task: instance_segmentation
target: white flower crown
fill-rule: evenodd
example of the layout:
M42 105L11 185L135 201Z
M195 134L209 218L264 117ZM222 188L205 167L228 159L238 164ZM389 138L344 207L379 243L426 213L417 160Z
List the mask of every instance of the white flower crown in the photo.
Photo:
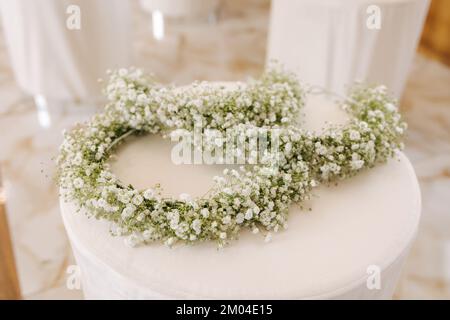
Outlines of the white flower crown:
M300 203L309 198L312 189L322 183L349 177L364 169L386 161L402 148L401 138L406 127L395 107L395 102L382 86L372 87L354 86L343 105L351 117L347 126L331 127L320 135L295 127L294 122L304 102L305 92L293 75L272 67L258 79L232 90L197 82L183 89L158 85L137 69L123 69L111 73L106 92L109 101L104 112L95 116L90 122L78 126L66 134L57 160L59 184L67 201L74 201L90 215L114 222L114 235L126 235L130 245L160 241L172 246L177 240L188 243L215 239L220 247L237 236L241 228L249 228L255 233L263 230L268 240L271 232L287 227L287 216L290 203ZM162 197L159 185L147 190L136 190L132 185L126 186L111 173L107 160L118 143L132 133L162 133L174 130L192 130L197 121L202 121L205 129L234 130L239 134L247 131L275 127L279 129L279 152L276 159L277 171L271 163L243 166L238 170L224 169L224 177L216 177L214 189L205 197L192 199L185 195L178 199Z

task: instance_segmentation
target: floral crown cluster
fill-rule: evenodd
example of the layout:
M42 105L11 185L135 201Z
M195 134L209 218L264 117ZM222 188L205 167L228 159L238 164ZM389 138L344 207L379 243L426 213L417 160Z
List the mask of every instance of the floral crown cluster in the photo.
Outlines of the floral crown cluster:
M104 112L96 115L88 122L77 126L65 134L58 158L58 181L66 201L74 201L88 215L113 222L112 234L126 236L127 243L133 246L158 241L171 245L177 242L191 243L208 240L216 241L220 247L236 238L242 228L248 228L254 233L262 232L268 241L272 233L287 228L288 209L292 203L302 203L310 197L312 189L321 184L350 177L362 170L386 161L402 148L401 138L406 128L391 97L384 86L367 87L360 85L353 87L343 105L349 116L348 124L338 127L330 127L320 134L299 128L295 121L305 101L305 91L293 75L277 68L270 68L258 79L239 84L233 90L203 82L197 82L182 88L161 86L138 69L123 69L112 72L105 93L109 101ZM132 186L123 184L111 171L107 161L117 145L128 135L146 133L168 133L178 130L192 130L199 120L206 129L246 131L278 127L280 153L276 157L276 169L269 163L224 170L223 176L214 177L214 188L204 197L192 198L185 194L178 197L163 197L160 185L144 190L138 190Z

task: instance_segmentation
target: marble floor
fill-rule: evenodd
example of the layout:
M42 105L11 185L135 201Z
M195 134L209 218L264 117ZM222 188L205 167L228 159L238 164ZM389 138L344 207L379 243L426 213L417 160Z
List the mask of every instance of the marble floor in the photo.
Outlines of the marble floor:
M15 83L3 38L0 33L0 164L6 196L6 203L22 294L25 299L73 299L82 298L81 290L69 290L66 284L69 275L66 270L74 261L59 213L57 190L52 177L54 172L53 158L62 139L61 130L89 117L101 106L85 105L70 105L48 102L48 113L39 112L32 97L25 95ZM401 104L401 109L410 127L406 145L406 152L413 164L419 178L423 196L423 213L422 224L395 295L397 299L427 298L450 299L450 76L450 68L416 55ZM252 8L236 5L237 1L223 1L219 11L217 23L206 25L196 24L180 27L168 25L166 36L162 41L156 41L152 37L148 15L138 9L134 2L134 42L135 64L153 73L164 82L186 83L195 79L216 80L235 80L257 75L262 69L264 64L269 5L267 1L247 1Z

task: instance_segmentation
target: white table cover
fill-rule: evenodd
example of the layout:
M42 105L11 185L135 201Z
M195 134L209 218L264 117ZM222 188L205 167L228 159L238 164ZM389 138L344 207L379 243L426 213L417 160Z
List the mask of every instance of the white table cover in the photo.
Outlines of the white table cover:
M356 80L384 84L400 97L424 22L429 4L429 0L272 0L267 60L277 59L290 69L296 71L301 79L313 85L319 85L335 92L342 93ZM367 27L367 21L372 22L371 18L375 12L373 5L380 9L380 29L371 29ZM369 23L370 28L375 24Z
M244 232L238 241L219 251L213 243L169 248L158 243L136 248L126 246L123 238L109 236L109 222L86 218L83 212L76 213L73 204L61 201L62 216L78 264L81 268L84 294L87 299L178 299L240 298L244 299L265 298L277 299L288 298L376 299L391 298L405 258L418 227L420 212L420 194L414 170L406 157L400 152L397 158L335 186L318 188L310 204L312 211L303 211L293 205L290 213L288 229L275 234L271 242L265 243L262 236ZM171 143L155 136L148 136L131 140L118 149L118 161L113 163L113 170L123 181L133 183L137 188L149 187L160 181L167 194L190 193L194 196L203 194L211 184L211 177L221 169L216 166L198 165L174 165L170 160ZM311 96L306 107L305 127L320 130L325 122L341 123L346 120L343 112L327 99ZM369 289L367 282L372 266L381 270L380 289Z

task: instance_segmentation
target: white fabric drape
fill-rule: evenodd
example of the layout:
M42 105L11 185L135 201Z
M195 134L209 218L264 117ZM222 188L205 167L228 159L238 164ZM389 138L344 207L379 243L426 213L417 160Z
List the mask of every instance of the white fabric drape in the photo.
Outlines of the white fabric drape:
M324 87L329 90L342 94L355 81L384 84L399 97L403 89L429 5L429 0L272 0L267 61L274 59L283 63L288 69L295 70L303 81ZM375 13L373 5L380 9L380 29L371 29L366 26L368 19L370 28L374 26L371 19Z
M131 46L129 1L115 0L19 0L9 1L1 0L0 5L4 32L11 62L17 82L28 93L34 95L40 94L48 98L67 100L82 99L96 97L101 94L101 86L97 79L106 77L105 71L109 68L127 67L130 63ZM80 9L80 29L68 29L66 23L72 12L67 13L67 8L71 5L77 5Z

